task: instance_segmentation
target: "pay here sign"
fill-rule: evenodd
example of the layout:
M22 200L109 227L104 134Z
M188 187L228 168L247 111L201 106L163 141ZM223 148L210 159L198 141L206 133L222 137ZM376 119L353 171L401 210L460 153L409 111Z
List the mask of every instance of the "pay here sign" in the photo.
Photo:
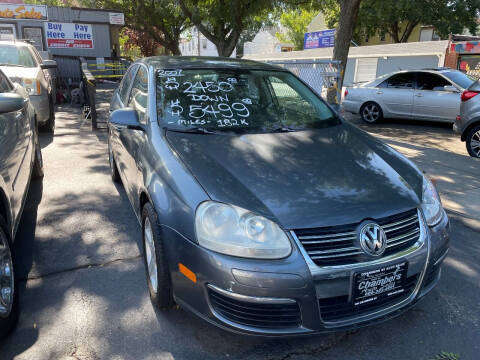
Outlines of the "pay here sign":
M92 28L91 24L64 23L50 22L44 22L47 45L50 48L71 48L92 49L94 48L93 41Z

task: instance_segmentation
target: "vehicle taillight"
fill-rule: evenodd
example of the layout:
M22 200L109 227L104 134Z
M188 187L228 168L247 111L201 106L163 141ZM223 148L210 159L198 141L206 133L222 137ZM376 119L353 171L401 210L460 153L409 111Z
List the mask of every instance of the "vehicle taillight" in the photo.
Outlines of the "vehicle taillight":
M466 90L462 93L461 97L461 101L464 102L474 97L480 93L478 92Z
M344 93L344 97L346 97L348 94L348 89L345 89Z

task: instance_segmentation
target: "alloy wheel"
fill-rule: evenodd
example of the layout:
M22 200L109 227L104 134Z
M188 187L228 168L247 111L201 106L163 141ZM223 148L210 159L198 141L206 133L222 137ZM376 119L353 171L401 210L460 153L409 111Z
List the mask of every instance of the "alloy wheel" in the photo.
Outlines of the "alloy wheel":
M476 156L480 158L480 130L478 130L478 131L474 133L470 141L470 146L473 152Z
M155 247L154 239L151 224L148 218L146 218L144 228L144 232L145 252L146 260L150 282L152 288L155 293L157 292L158 281L157 274L157 265Z
M0 235L0 317L5 318L9 316L12 309L14 296L14 281L13 266L11 254L8 246L6 238Z
M373 104L369 104L364 107L364 108L362 112L363 117L365 121L370 122L374 122L378 120L380 116L380 110L377 105Z

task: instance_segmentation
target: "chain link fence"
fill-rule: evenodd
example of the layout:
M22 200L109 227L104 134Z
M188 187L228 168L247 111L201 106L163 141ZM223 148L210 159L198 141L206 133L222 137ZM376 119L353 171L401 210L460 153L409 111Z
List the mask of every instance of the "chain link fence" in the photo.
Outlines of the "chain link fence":
M341 75L341 62L337 60L310 59L308 60L290 60L268 61L269 64L281 66L289 70L301 79L330 104L338 108L341 101L341 90L338 86Z

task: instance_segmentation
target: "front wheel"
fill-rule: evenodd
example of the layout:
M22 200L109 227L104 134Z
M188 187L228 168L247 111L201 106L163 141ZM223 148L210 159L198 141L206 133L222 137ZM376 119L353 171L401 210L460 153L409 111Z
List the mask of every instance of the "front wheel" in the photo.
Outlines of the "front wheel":
M477 125L471 129L467 135L466 140L466 147L468 152L470 156L478 158L480 158L480 125Z
M171 279L168 263L157 215L151 204L147 203L144 207L142 213L143 246L144 254L144 262L151 301L157 307L161 309L165 309L170 307L174 304Z
M381 107L377 104L373 102L370 102L363 105L360 111L361 116L362 120L366 122L371 124L380 121L383 117L383 113Z
M9 244L9 239L6 224L3 218L0 215L0 338L4 337L13 329L16 324L18 313L18 297L17 284L14 277L13 260Z

